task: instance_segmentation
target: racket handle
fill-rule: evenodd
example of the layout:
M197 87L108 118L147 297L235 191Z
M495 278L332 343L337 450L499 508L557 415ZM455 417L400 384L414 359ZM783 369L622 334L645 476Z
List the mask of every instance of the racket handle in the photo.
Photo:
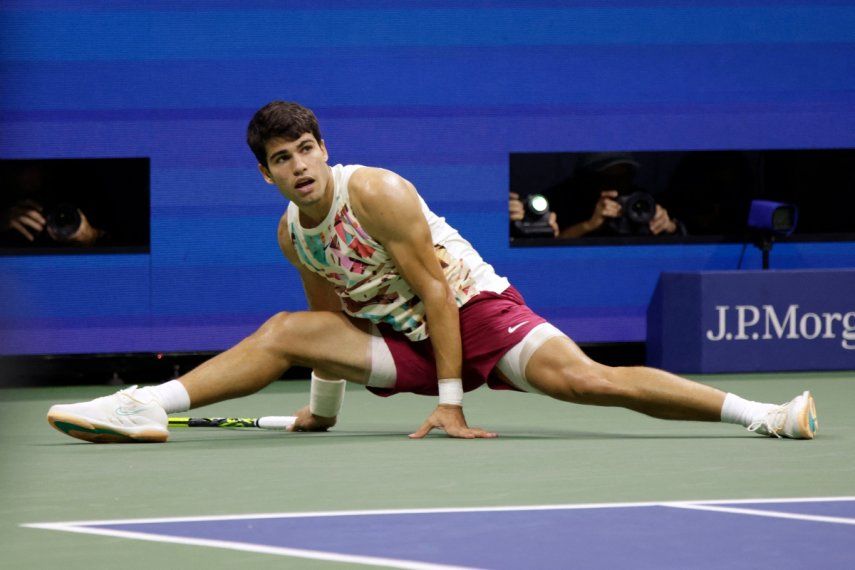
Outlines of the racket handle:
M259 428L268 429L288 430L296 421L296 416L264 416L258 418L256 423Z

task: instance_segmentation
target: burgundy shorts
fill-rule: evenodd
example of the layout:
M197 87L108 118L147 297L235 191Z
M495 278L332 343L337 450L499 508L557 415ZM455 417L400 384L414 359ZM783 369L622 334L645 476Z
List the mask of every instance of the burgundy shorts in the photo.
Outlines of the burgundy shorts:
M530 330L546 321L527 307L521 294L511 286L502 293L483 292L468 301L459 311L463 358L462 376L464 391L471 391L486 383L493 389L517 389L501 379L495 372L496 365L504 354L523 339ZM394 388L367 387L372 392L381 396L389 396L396 393L407 392L425 395L438 395L436 366L433 349L429 339L416 342L411 341L403 334L382 323L378 327L392 355L396 369L396 382Z

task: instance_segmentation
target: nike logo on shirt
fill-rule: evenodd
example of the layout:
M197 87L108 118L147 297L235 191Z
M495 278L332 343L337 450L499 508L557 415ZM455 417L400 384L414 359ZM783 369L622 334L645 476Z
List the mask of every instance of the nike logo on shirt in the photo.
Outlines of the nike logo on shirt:
M520 327L528 323L528 321L524 321L524 322L518 324L507 329L509 334L513 333L515 331Z

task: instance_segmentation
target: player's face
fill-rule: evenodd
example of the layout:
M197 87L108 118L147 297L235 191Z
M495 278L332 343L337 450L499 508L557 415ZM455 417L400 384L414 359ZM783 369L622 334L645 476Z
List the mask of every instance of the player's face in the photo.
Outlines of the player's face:
M315 206L324 200L330 179L329 168L327 164L328 154L323 141L317 141L311 133L305 133L296 140L290 141L279 138L269 140L266 145L267 166L259 165L262 174L267 182L275 185L287 199L296 203L299 208Z

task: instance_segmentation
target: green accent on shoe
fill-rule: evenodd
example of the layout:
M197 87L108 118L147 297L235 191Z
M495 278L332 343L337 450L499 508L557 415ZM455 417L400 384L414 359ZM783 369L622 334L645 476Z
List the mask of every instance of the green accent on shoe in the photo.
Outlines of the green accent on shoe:
M809 426L812 434L816 431L816 425L815 418L813 414L809 412Z
M70 430L79 431L96 435L106 434L107 435L114 435L126 438L128 438L127 435L119 432L107 429L99 428L90 429L72 423L60 421L55 421L54 425L66 434L70 435Z

